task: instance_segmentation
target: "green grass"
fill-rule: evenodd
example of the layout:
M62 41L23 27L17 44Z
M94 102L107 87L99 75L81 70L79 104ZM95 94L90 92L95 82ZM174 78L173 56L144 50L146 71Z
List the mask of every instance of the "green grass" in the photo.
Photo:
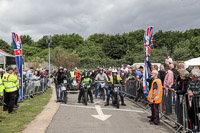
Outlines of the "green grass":
M17 133L24 130L23 129L27 126L26 125L29 123L43 110L45 105L47 104L50 98L52 93L52 89L48 89L48 90L46 93L35 96L33 99L25 100L21 103L19 103L19 105L20 107L16 110L17 114L8 114L8 112L6 111L3 112L2 109L4 107L0 106L0 120L2 120L2 122L0 124L0 133Z

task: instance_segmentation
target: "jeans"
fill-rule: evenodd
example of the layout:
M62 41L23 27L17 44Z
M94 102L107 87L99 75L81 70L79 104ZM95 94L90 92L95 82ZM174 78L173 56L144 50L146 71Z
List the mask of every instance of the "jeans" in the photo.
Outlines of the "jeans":
M95 91L95 98L97 98L99 90L101 85L99 84L97 84ZM108 88L105 84L104 88L107 89Z
M166 104L165 102L166 108L166 113L168 114L172 114L172 94L171 90L168 90L168 96L166 96Z
M61 84L57 84L56 87L56 91L57 101L60 100L61 100L62 96L62 92L61 87L63 83L59 83Z
M107 87L106 89L105 87L107 97L107 101L109 101L111 92L113 91ZM119 94L119 95L121 99L121 101L124 101L124 99L122 91L120 89Z

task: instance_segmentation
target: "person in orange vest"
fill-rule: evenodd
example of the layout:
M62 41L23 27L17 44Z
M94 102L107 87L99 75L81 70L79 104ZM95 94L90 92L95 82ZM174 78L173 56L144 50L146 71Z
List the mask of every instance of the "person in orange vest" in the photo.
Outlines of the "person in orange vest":
M151 74L153 78L153 80L150 91L149 90L148 98L147 98L150 103L151 108L151 112L152 114L149 121L152 122L154 122L155 125L158 125L159 123L159 105L162 101L163 92L162 83L160 79L158 79L158 72L157 70L153 70Z
M76 66L75 69L75 75L78 82L78 88L79 90L79 85L81 81L80 71Z

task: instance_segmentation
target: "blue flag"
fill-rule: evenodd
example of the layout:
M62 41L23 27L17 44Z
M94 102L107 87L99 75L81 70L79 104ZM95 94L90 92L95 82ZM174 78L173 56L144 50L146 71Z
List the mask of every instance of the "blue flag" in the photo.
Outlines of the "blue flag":
M19 101L23 101L23 88L22 84L23 86L22 82L23 84L22 79L23 81L22 72L22 46L21 41L18 35L13 32L12 31L12 35L13 45L15 57L17 69L18 70L18 74L20 74L21 81L20 79L19 82L19 97L18 101L21 102Z

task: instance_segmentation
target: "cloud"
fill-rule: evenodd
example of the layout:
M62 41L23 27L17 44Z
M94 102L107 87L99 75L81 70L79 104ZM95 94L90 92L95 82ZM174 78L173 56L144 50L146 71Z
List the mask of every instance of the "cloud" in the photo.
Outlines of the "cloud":
M77 33L86 38L90 35L96 33L103 33L114 34L128 32L139 29L146 29L150 25L155 26L155 31L162 30L179 30L183 31L187 29L194 28L199 28L200 18L199 16L200 8L199 9L200 1L198 0L166 0L164 1L158 0L97 0L36 0L1 0L0 3L0 37L9 43L11 43L11 32L13 31L21 35L25 34L29 35L36 41L44 35L62 34L66 34Z

